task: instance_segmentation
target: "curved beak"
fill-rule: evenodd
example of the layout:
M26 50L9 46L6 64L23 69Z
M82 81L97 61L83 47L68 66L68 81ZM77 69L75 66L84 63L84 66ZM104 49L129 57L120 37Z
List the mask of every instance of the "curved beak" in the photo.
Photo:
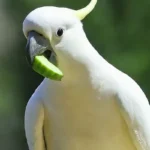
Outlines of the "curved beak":
M30 33L29 31L27 44L26 47L26 57L30 65L32 65L34 60L35 56L41 55L48 50L50 55L51 55L51 53L50 49L53 50L50 47L49 41L45 38L36 32L35 31L31 31Z
M62 76L63 78L63 73L55 66L49 61L51 55L53 51L51 45L50 47L50 42L45 38L36 32L34 31L30 31L28 35L28 40L26 48L26 57L30 65L36 72L45 77L55 80L61 80Z

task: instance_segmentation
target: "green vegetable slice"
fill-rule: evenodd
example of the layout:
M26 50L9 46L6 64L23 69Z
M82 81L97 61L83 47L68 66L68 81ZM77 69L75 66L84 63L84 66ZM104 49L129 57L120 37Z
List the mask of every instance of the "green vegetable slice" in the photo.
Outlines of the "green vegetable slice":
M49 62L47 58L42 55L40 56L35 56L32 66L34 70L35 71L41 75L45 77L53 80L57 80L60 81L62 79L63 75L63 74L60 70L60 69L55 66L50 62Z

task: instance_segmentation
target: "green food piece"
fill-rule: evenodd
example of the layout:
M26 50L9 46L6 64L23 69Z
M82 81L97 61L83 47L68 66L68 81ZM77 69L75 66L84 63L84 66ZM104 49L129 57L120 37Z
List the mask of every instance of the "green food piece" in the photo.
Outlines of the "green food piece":
M57 80L60 81L62 79L63 75L63 73L55 66L50 62L49 62L47 58L43 56L35 56L32 66L34 70L35 71L41 75L45 77L53 80Z

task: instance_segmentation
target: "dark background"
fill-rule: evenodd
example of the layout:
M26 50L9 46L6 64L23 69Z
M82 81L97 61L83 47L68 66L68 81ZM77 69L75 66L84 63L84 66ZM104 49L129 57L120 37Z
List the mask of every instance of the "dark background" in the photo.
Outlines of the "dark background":
M47 5L53 5L63 7L69 7L74 9L78 9L86 5L90 0L0 0L0 150L28 150L24 133L24 112L26 104L31 95L42 80L42 77L34 72L29 68L25 58L25 50L26 40L23 35L22 30L22 23L26 15L35 8ZM150 85L149 81L150 73L150 6L150 0L98 0L98 3L95 9L84 21L84 28L87 35L91 42L103 57L115 66L132 77L141 87L150 100Z

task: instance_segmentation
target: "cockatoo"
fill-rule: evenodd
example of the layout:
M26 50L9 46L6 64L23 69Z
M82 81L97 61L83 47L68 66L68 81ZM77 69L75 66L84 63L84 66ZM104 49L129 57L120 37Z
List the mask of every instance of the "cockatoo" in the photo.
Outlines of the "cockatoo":
M28 40L27 49L27 55L31 66L34 61L35 56L42 54L49 58L49 51L57 60L57 67L63 72L64 76L61 81L57 81L46 78L43 81L31 97L27 105L25 113L25 131L28 145L30 150L150 150L150 107L146 96L136 82L127 75L117 69L109 63L101 56L99 54L91 44L86 36L81 22L94 8L98 0L92 0L85 8L78 10L74 10L66 8L61 8L49 6L37 8L27 15L23 23L23 31L25 36Z

